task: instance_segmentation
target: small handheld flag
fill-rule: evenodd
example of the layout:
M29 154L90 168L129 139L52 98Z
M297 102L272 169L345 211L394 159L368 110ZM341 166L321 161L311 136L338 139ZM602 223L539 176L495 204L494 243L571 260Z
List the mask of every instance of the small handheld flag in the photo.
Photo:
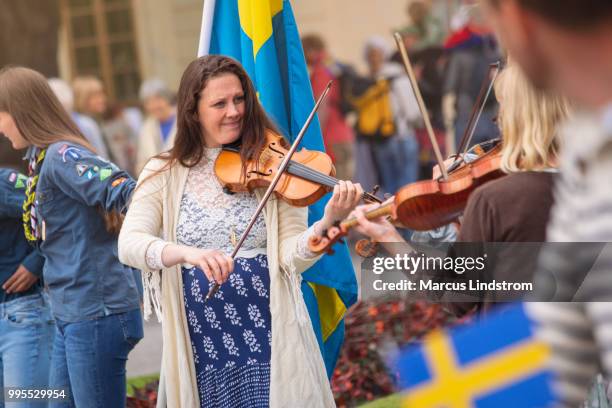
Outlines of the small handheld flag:
M530 408L548 407L554 400L549 384L553 377L547 368L550 351L547 345L534 338L530 320L525 312L523 303L493 313L470 325L446 331L437 331L424 338L421 346L409 348L401 354L396 363L404 396L402 407L493 408L513 407Z

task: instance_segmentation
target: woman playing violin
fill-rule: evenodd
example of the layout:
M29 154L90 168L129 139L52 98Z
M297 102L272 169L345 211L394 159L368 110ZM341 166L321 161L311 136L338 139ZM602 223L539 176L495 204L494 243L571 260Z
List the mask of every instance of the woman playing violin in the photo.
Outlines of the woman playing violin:
M266 132L277 132L258 101L254 88L244 69L233 59L213 55L199 58L188 65L182 77L178 93L177 140L171 150L151 160L143 170L119 238L119 253L122 261L143 270L145 293L145 316L154 308L163 323L163 346L160 394L162 405L192 407L335 406L324 365L300 289L301 274L320 258L307 248L308 237L321 233L335 221L344 218L355 207L363 192L360 185L342 181L337 185L320 221L307 229L307 208L292 207L278 198L270 199L234 260L228 256L255 211L263 192L226 194L213 171L214 162L223 145L240 141L240 157L254 159L264 146ZM214 297L206 301L206 294L215 283L223 284Z
M558 146L556 131L558 124L566 118L569 112L568 102L560 97L545 94L531 87L517 65L510 64L500 75L495 84L495 92L500 104L499 124L503 138L501 167L506 176L487 183L476 189L469 197L459 232L457 241L481 243L489 242L545 242L546 226L553 201L552 189ZM394 227L385 219L368 220L364 215L369 206L360 206L353 213L359 224L358 231L382 243L404 242ZM513 274L532 269L510 252L504 259L504 268L494 268L492 279L512 281L518 279ZM467 312L474 304L452 304L458 315ZM524 280L531 280L531 276L520 276Z

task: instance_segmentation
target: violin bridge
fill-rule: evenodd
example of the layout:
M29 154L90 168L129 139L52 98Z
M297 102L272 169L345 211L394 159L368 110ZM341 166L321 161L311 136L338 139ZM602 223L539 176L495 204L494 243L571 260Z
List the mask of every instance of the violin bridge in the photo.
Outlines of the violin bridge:
M271 154L266 150L265 149L259 157L258 164L259 167L257 168L264 168L266 167L266 163L271 159Z

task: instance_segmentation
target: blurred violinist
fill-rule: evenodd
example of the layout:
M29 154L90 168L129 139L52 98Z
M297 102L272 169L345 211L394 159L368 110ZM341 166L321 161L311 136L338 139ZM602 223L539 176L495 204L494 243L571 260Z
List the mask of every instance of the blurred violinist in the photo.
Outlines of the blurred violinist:
M229 194L224 191L213 169L223 145L239 142L242 159L258 159L268 132L278 133L259 103L253 86L245 70L234 59L210 54L188 64L180 83L177 104L177 132L174 147L151 160L144 168L119 238L119 256L125 264L136 265L143 270L145 293L145 316L151 313L152 305L160 318L163 312L162 396L168 406L232 407L304 406L335 407L325 367L300 289L301 274L320 258L307 248L308 237L321 233L351 211L363 192L358 184L340 181L326 207L323 219L307 228L307 207L294 207L279 199L270 199L234 260L229 256L258 206L262 191ZM206 293L215 283L224 283L213 298L205 302Z
M552 186L557 164L558 141L556 137L556 128L569 114L568 102L560 97L550 95L531 86L518 66L510 64L500 75L495 84L495 92L501 107L499 119L499 125L503 137L501 155L501 168L506 176L487 183L476 189L469 197L456 241L478 243L509 242L544 242L546 237L546 227L553 202ZM385 219L368 220L363 213L372 206L359 206L352 214L359 222L358 231L381 243L391 251L399 247L391 244L404 241L393 225ZM533 269L523 265L524 259L517 259L511 254L499 253L504 262L495 267L496 259L488 259L488 265L493 265L492 279L513 281L531 280L532 276L518 276L525 273L533 273ZM464 314L475 304L452 304L455 313ZM478 307L489 308L491 301L487 292ZM459 247L449 256L461 256Z

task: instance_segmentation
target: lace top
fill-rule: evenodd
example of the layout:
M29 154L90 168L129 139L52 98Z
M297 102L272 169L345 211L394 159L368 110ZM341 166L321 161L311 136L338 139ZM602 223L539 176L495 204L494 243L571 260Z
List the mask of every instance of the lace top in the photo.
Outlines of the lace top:
M190 169L181 202L177 227L177 244L207 249L219 249L231 255L235 243L239 241L258 205L258 200L254 194L246 193L226 194L214 173L214 162L221 150L220 148L206 148L204 160ZM242 246L241 251L266 248L266 226L261 213ZM163 269L162 256L162 250L169 242L157 241L148 248L146 256L147 265L152 269ZM308 237L313 234L313 226L298 240L298 254L305 258L312 258L317 255L309 251L307 245Z

